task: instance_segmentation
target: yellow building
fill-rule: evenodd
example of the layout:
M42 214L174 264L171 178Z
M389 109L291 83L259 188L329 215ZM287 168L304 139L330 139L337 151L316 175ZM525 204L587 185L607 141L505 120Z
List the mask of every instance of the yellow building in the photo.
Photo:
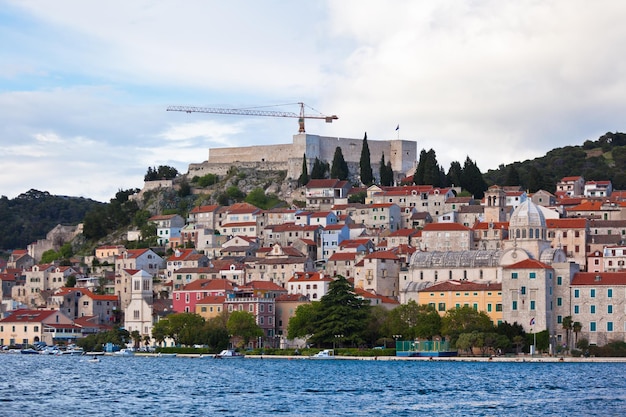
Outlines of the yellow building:
M223 312L224 308L224 303L226 299L226 296L220 296L210 295L198 301L195 306L195 313L201 316L205 319L208 320L218 316Z
M457 307L468 306L472 307L478 311L486 313L491 319L495 326L502 322L502 285L498 283L479 283L464 281L449 280L431 286L418 291L418 304L427 304L435 307L441 316L445 315L446 311Z

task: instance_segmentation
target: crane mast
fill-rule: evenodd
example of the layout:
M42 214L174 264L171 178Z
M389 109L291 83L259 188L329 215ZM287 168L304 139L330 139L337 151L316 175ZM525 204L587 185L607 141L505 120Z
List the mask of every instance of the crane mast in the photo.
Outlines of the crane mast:
M298 118L299 129L298 133L305 133L305 119L322 119L326 121L326 123L332 123L333 120L337 120L339 116L333 115L329 116L323 115L313 115L305 114L304 103L297 103L300 107L300 113L277 111L273 111L253 109L243 109L221 108L182 106L170 106L165 110L170 111L176 111L190 113L210 113L215 114L238 115L262 116L273 117Z

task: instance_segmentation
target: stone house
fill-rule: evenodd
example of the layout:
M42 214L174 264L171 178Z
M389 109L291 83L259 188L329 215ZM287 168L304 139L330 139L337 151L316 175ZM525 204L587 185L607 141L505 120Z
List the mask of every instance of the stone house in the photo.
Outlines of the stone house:
M372 293L389 297L396 298L399 296L399 273L401 266L401 260L393 252L385 251L378 251L366 255L363 259L356 264L354 282L354 287L363 289Z
M315 301L319 301L328 291L329 285L333 280L329 275L325 275L319 272L296 272L293 277L289 279L287 287L288 291L288 294L300 294L305 296L308 300Z

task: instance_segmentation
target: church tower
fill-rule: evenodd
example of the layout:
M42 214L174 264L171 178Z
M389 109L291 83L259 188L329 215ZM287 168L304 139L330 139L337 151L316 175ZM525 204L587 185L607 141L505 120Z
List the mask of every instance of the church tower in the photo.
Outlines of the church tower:
M490 223L501 222L506 222L507 220L506 193L503 188L497 185L492 185L485 193L484 222Z
M130 332L137 330L143 336L147 335L151 337L152 325L152 315L153 293L152 278L151 274L143 270L138 270L131 278L131 299L129 304L125 311L125 316L124 325L126 330Z

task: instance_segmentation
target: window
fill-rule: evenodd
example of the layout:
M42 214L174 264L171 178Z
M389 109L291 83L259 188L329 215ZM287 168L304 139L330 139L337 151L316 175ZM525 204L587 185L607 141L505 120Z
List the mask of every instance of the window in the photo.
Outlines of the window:
M613 332L613 322L607 322L607 332Z
M513 301L512 304L512 310L515 311L517 310L517 301Z
M596 290L595 289L591 289L590 292L590 296L591 298L595 298L596 294Z
M502 312L502 304L498 303L497 305L496 303L496 312Z
M590 331L592 332L596 332L596 322L590 322Z
M518 278L518 274L517 272L513 272L511 275L512 280L513 279L517 279Z
M558 277L557 278L557 285L562 285L562 277L560 276Z
M559 315L557 317L557 323L560 324L562 323L562 317L563 316Z
M445 309L445 303L441 303L441 301L438 305L438 311L445 311L446 307Z
M610 289L607 289L607 298L612 298L612 289L608 288Z
M524 286L522 286L520 290L521 294L524 295L526 294L526 287Z
M595 314L596 312L596 307L595 305L591 305L590 308L590 312L591 314Z
M492 311L492 305L493 304L489 303L487 305L487 311L490 312Z
M535 300L531 300L530 303L530 310L535 310L536 308L536 304Z
M580 296L580 291L579 289L575 289L574 292L574 298L579 298Z
M609 314L613 314L613 306L609 304L608 306L607 304L607 313Z
M557 299L557 306L562 306L562 299L563 298L559 297Z
M574 307L574 314L579 314L579 307L580 306L576 305Z
M534 272L530 272L529 277L531 279L537 278L536 277L536 273Z
M479 304L475 303L473 305L474 310L478 311L478 305Z

